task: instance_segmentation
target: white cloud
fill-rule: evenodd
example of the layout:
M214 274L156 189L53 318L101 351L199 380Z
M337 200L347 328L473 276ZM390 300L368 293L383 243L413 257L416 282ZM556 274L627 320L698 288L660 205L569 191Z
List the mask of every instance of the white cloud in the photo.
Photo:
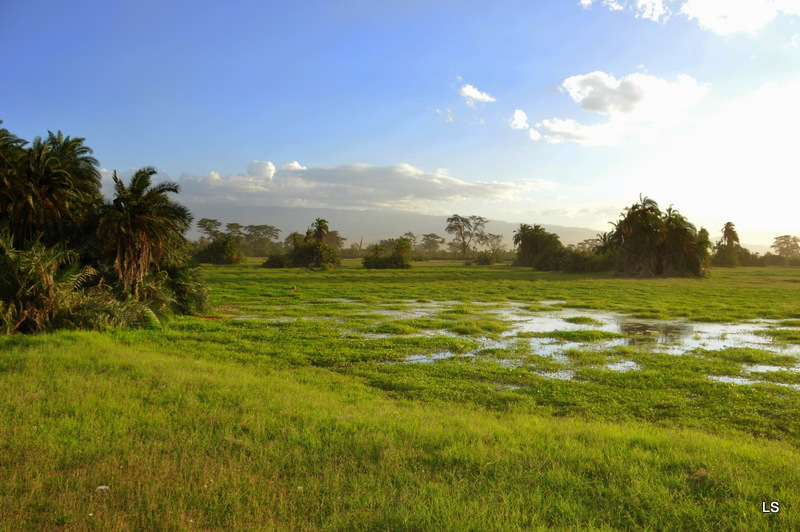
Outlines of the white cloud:
M612 11L625 10L634 12L636 17L644 18L656 21L666 21L673 11L669 6L674 6L674 11L684 15L690 19L695 19L701 27L721 35L743 32L755 33L781 14L800 16L800 3L796 0L601 0L600 4ZM579 4L585 9L590 8L598 0L580 0Z
M437 114L444 115L447 122L453 122L454 120L454 116L451 110L450 109L442 110L438 109L436 110Z
M778 13L775 2L764 0L688 0L681 8L681 13L692 19L697 19L698 24L702 27L720 35L725 35L741 31L755 33L766 25L776 17Z
M785 45L785 48L800 48L800 34L796 34L791 37L791 38L789 42Z
M517 202L528 192L553 186L544 180L524 180L505 182L468 182L450 176L442 168L431 173L404 163L389 167L382 167L363 164L310 168L299 174L290 170L277 171L271 180L257 178L247 173L221 177L216 171L199 178L184 173L180 180L183 191L181 195L194 204L230 201L242 206L309 206L351 209L355 210L381 208L425 212L443 205L469 200L478 200L488 202Z
M535 129L530 127L529 131L529 135L532 140L537 141L541 139L542 137L541 133L540 133Z
M596 71L588 74L572 76L566 79L562 85L574 102L580 104L582 109L608 116L608 122L586 126L573 119L552 118L540 121L530 133L532 140L542 139L551 143L575 142L588 146L614 145L623 143L626 136L635 133L654 132L686 119L690 109L708 94L710 88L685 75L679 75L676 81L672 82L649 75L638 73L631 74L619 80L607 73Z
M700 85L695 79L681 74L674 83L650 75L635 73L618 80L612 75L598 71L584 75L577 75L566 79L562 85L576 103L580 103L583 109L608 115L614 119L637 123L675 120L708 94L710 86L706 84Z
M610 123L591 125L582 125L571 119L560 119L556 118L544 120L536 124L536 128L541 131L531 129L531 138L535 140L541 138L550 143L557 144L568 142L575 142L585 146L605 146L621 144L623 140L623 135L629 128ZM538 135L534 138L534 130Z
M275 165L269 161L260 161L254 160L247 166L247 176L255 178L270 180L274 177L276 170Z
M673 0L601 0L600 4L612 11L619 11L627 9L635 12L637 18L646 18L657 22L661 20L666 20L669 16L670 12L665 3ZM596 0L580 0L579 4L585 9L589 9Z
M524 111L517 109L509 120L509 124L512 129L525 129L529 128L527 115Z
M467 105L474 108L476 101L485 103L497 101L496 99L488 94L480 91L471 84L466 84L459 89L459 94L464 97Z
M291 161L293 162L286 163L282 165L284 169L289 170L293 170L298 171L307 169L307 167L303 166L300 165L298 161Z

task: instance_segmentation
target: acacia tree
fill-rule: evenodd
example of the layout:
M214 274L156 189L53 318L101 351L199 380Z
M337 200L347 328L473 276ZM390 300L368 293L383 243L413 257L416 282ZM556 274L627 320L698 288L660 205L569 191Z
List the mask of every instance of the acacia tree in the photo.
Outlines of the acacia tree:
M157 173L151 166L139 170L133 175L128 186L114 174L115 196L112 202L106 202L101 210L98 234L100 241L114 249L115 263L123 291L131 294L135 300L139 297L139 284L151 266L159 268L164 259L172 259L171 254L184 249L185 243L184 233L190 226L193 217L184 206L170 199L168 193L179 193L179 187L176 183L168 181L151 186L151 177Z
M771 249L775 250L776 254L783 257L790 258L800 257L800 237L789 235L783 235L775 238Z
M447 219L446 233L454 235L453 248L458 250L464 258L471 250L473 242L480 242L484 237L484 228L489 219L480 216L474 215L467 218L455 214Z
M440 245L445 243L445 238L433 233L422 235L422 241L421 245L423 251L428 252L435 252L439 250Z

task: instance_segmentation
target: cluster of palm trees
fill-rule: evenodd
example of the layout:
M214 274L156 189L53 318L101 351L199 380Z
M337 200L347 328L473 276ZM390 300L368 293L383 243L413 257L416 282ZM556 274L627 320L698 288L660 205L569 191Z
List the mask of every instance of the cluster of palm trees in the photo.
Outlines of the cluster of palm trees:
M204 307L206 290L196 273L187 264L185 231L191 226L192 214L168 195L179 192L178 184L170 182L152 184L156 170L148 167L137 170L127 185L114 172L114 199L105 202L100 190L101 178L97 161L83 139L50 132L45 139L38 137L29 143L0 128L0 327L6 331L38 332L54 326L96 327L152 321L169 311L190 312Z
M640 201L626 208L621 219L613 224L615 229L603 238L605 242L602 250L616 253L618 257L617 270L625 274L640 276L703 276L710 264L710 252L711 244L708 231L703 227L699 230L677 211L670 206L666 211L662 212L655 201L646 197L640 197Z
M613 230L599 235L595 242L585 242L576 249L565 248L556 235L548 232L539 225L522 224L515 233L514 242L517 249L517 258L515 264L531 266L539 270L590 271L607 271L611 269L626 275L639 276L703 276L709 266L711 245L708 232L703 227L699 230L674 208L670 207L662 212L654 200L642 196L638 202L626 208L617 222L612 222Z

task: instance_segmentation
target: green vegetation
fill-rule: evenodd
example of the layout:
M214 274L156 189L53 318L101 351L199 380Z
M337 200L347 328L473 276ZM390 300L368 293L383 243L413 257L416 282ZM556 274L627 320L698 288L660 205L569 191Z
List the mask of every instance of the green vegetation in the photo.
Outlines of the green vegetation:
M789 326L800 318L800 270L755 268L715 271L705 279L633 279L594 274L578 276L499 266L479 269L428 262L407 270L364 270L357 259L334 271L263 269L256 263L203 267L213 303L209 316L177 316L160 330L62 331L0 338L0 506L4 515L0 529L140 530L144 529L461 530L465 529L794 530L800 527L800 465L800 396L795 357L755 349L699 350L676 357L627 346L603 350L569 349L561 361L535 352L523 337L501 347L483 344L510 329L495 311L515 301L543 310L538 301L565 300L566 305L707 321L773 318ZM758 380L758 385L738 385L711 381L710 375ZM762 501L780 501L780 514L762 515ZM777 365L783 371L749 372L749 364ZM425 356L424 363L405 363L411 355ZM570 381L546 377L558 374L572 376Z
M20 332L37 333L53 327L76 328L102 328L119 325L157 325L160 318L173 313L188 313L205 310L207 289L187 260L187 244L184 234L193 220L189 211L169 196L179 191L178 185L171 182L152 183L156 170L148 167L136 171L127 185L113 173L114 199L104 202L101 195L98 162L81 139L48 132L48 139L37 138L30 144L0 128L0 327L5 333Z

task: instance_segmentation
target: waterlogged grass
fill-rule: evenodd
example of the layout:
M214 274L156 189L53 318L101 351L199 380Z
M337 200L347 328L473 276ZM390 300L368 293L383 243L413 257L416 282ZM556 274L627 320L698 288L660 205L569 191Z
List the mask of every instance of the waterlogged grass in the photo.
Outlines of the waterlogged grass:
M482 268L425 263L407 271L365 271L348 262L341 271L267 270L254 265L205 267L214 306L208 316L176 318L162 330L58 333L33 337L0 337L0 530L546 530L795 530L800 527L800 392L796 358L761 349L696 350L677 357L632 346L566 349L558 358L537 353L524 335L508 337L512 327L491 310L513 303L531 312L555 309L548 301L566 301L558 307L606 309L640 315L715 322L769 318L784 321L766 332L783 343L800 320L800 269L717 269L709 279L641 280L540 273L500 266ZM557 340L589 343L599 331L581 330ZM754 386L714 382L710 376L755 380ZM779 514L762 514L763 502L780 501ZM411 355L432 357L429 364L404 364Z
M609 331L591 330L586 330L564 331L556 330L558 331L536 332L522 332L518 333L518 337L522 338L526 337L531 338L554 338L561 341L582 342L596 342L596 341L626 337L626 335Z

